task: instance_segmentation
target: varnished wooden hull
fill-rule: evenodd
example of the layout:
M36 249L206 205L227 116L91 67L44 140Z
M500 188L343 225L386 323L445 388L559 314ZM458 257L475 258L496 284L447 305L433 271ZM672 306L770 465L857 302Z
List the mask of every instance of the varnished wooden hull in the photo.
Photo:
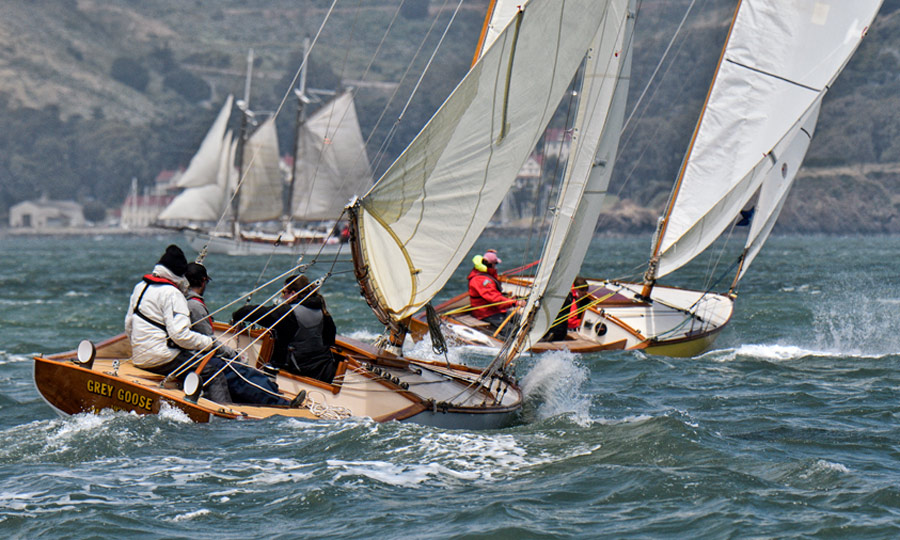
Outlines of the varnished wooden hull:
M569 331L566 340L560 341L538 342L531 347L532 352L563 350L580 353L590 353L608 350L642 350L651 354L679 357L696 356L711 347L715 339L730 320L733 309L733 298L726 295L659 286L654 288L651 302L639 297L641 284L595 280L588 280L593 305L584 314L582 324L578 329ZM464 344L500 347L502 343L488 325L466 314L469 306L468 294L464 293L437 306L436 310L441 314L445 337L449 340ZM525 297L530 285L530 278L515 278L501 277L505 293ZM410 329L414 339L420 339L429 333L424 315L420 314L412 319Z
M207 422L215 418L232 419L251 419L281 416L311 419L328 418L335 414L370 417L377 421L405 421L453 429L483 429L503 427L511 422L522 406L522 394L514 382L495 378L483 385L476 382L481 371L466 366L437 364L383 354L366 344L347 338L339 338L333 353L341 360L333 385L287 373L278 374L277 384L288 401L304 389L315 407L297 408L216 403L204 398L192 402L177 385L161 385L163 377L134 367L129 360L130 346L123 335L97 345L98 356L91 369L75 363L75 351L34 359L34 380L39 393L50 406L64 414L95 413L105 409L134 412L138 414L158 414L166 407L180 410L195 422ZM260 345L248 350L267 360L271 349L270 337L264 335ZM220 335L220 339L242 348L254 335ZM216 324L219 331L225 326Z

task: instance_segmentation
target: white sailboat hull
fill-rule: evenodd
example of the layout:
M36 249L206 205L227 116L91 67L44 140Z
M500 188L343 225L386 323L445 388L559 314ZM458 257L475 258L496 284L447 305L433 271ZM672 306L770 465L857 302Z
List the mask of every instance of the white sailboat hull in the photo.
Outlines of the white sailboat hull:
M199 252L206 246L208 253L215 253L235 256L256 255L286 255L312 257L322 256L331 258L338 256L338 261L347 262L351 261L351 254L348 246L339 242L335 243L324 242L318 238L301 238L297 241L292 243L284 242L276 242L278 236L270 235L260 236L256 238L244 238L237 240L233 236L213 235L196 230L185 229L184 234L186 239L193 249Z
M650 302L639 299L642 284L587 279L593 305L584 312L581 324L577 329L569 331L566 340L541 342L532 345L531 351L564 350L586 353L607 350L643 350L652 354L680 357L693 356L707 350L730 320L735 300L728 295L656 285ZM502 343L488 325L467 314L469 303L468 294L462 294L436 307L438 313L450 313L443 316L445 337L464 344L500 347ZM521 297L527 295L531 278L502 278L503 289L506 294ZM411 331L415 337L422 337L428 332L424 317L418 316L412 320Z

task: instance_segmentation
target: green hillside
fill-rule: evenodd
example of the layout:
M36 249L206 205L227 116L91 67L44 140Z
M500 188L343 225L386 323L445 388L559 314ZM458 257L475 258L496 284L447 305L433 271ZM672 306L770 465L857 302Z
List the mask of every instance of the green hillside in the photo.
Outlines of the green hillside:
M397 119L458 2L436 0L374 0L348 0L335 3L330 0L6 0L0 6L0 150L0 224L11 204L41 195L116 205L124 198L133 177L148 185L159 171L186 165L227 94L242 95L248 48L255 53L251 106L258 111L277 111L301 62L303 36L315 36L327 17L310 61L310 86L323 89L356 86L360 120L376 167L382 171L411 139L464 74L473 54L488 0L468 0L463 5L401 121ZM900 175L893 164L900 163L900 119L898 65L900 58L900 0L889 0L862 46L827 97L806 165L816 173L803 173L779 224L780 230L900 232ZM601 224L617 229L650 228L665 199L689 139L722 46L734 5L734 0L699 0L625 133L612 190L624 201L619 212L605 217ZM640 0L638 18L631 103L641 94L690 2L686 0ZM283 153L290 149L294 101L288 97L278 123Z

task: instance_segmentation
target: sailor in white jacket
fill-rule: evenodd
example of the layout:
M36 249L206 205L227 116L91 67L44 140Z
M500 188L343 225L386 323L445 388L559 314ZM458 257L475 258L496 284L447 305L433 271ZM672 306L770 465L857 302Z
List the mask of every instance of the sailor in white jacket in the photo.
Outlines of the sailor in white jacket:
M190 312L184 293L188 288L188 281L183 277L188 266L182 249L170 244L150 275L146 274L133 290L125 320L125 330L132 344L132 360L135 366L159 374L168 375L192 359L199 362L197 351L215 349L215 355L206 364L200 373L206 397L220 403L233 402L236 398L239 402L286 406L290 403L278 393L276 385L266 386L248 381L247 370L256 371L241 364L226 365L224 358L233 358L238 355L234 350L216 341L210 336L191 330ZM244 376L235 376L226 381L228 373L237 373L243 372ZM271 384L268 378L263 375L264 385ZM186 375L187 369L179 377Z
M196 351L211 347L214 341L212 337L190 330L191 323L187 301L182 291L187 289L187 281L182 277L188 265L183 253L177 246L170 245L151 274L147 274L134 288L125 320L125 331L131 341L133 362L136 367L166 375L181 364L173 362L182 351Z

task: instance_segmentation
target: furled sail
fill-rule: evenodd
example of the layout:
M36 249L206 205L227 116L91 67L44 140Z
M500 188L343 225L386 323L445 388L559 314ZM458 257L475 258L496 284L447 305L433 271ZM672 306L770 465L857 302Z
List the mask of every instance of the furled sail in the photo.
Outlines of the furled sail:
M406 150L355 207L359 254L356 262L358 275L365 269L361 284L375 295L377 306L397 322L415 313L442 288L492 217L565 93L605 15L605 9L598 9L596 0L532 1L519 13L476 64Z
M216 119L204 138L198 150L191 160L187 168L177 182L177 186L183 188L189 188L216 184L219 164L219 158L228 143L224 138L232 108L233 96L229 95Z
M805 0L794 2L771 0L741 0L713 84L669 203L654 249L659 258L657 277L663 276L686 264L714 241L756 192L765 177L758 168L801 118L827 90L857 47L881 5L881 0Z
M587 57L575 124L572 150L548 236L540 258L542 262L536 273L522 317L526 324L521 326L513 340L518 345L509 351L513 355L537 342L555 321L588 250L612 173L624 120L626 101L630 80L633 19L629 14L635 0L612 0L606 4L604 23L597 32ZM530 343L522 346L527 331Z
M372 173L366 152L365 143L360 129L352 92L344 92L310 116L298 129L298 151L292 202L293 218L310 221L334 219L351 199L366 192L372 184Z
M280 217L283 204L282 197L284 182L279 163L278 143L274 117L270 117L249 137L243 149L243 162L244 166L243 177L237 187L240 193L238 212L239 221L248 222L272 220Z

